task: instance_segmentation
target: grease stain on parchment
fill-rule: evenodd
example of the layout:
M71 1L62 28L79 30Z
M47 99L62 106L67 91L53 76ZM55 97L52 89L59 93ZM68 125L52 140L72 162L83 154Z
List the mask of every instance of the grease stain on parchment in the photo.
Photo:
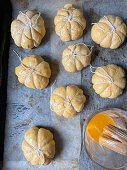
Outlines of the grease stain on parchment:
M19 144L17 142L14 146L13 144L13 151L17 151L18 153L19 149Z
M126 49L123 55L123 56L127 58L127 51Z
M42 114L42 108L38 107L37 110L39 114Z
M60 39L61 40L57 41L57 46L64 46L66 43Z
M19 4L20 2L21 8L26 9L28 8L29 4L28 0L24 1L25 0L12 0L14 4L15 3L18 3Z
M15 74L14 76L10 76L9 79L9 80L14 82L10 85L13 85L10 87L14 90L17 90L23 87L24 85L19 82L17 76Z
M44 97L42 96L38 96L38 98L35 97L37 96L32 95L34 94L30 95L24 94L23 96L23 100L26 101L26 102L31 108L38 104L38 103L43 102Z
M24 119L24 121L16 123L16 125L25 126L30 124L32 120L32 118L28 118L30 119Z
M108 62L108 59L104 58L105 57L100 56L101 61L106 62Z
M56 115L57 123L55 124L59 124L58 125L64 122L66 122L66 118L65 118L62 116ZM52 114L57 114L55 112Z
M33 105L33 96L32 94L29 98L28 104L32 107Z

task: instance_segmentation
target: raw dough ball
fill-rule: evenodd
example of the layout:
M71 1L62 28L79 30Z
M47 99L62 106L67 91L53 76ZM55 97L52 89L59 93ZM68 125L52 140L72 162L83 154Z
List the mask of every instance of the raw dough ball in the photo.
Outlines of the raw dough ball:
M109 16L104 16L104 17L100 19L98 23L94 23L94 24L91 31L91 36L93 40L94 41L101 46L105 48L109 48L114 49L118 48L124 41L127 34L127 29L125 24L120 17L111 15L107 15Z
M73 5L72 4L68 4L64 6L64 8L59 9L57 13L57 15L54 20L55 25L55 29L56 33L60 36L61 40L64 41L76 40L80 38L83 34L83 30L85 29L86 25L86 21L83 15L83 12L79 9L75 9Z
M91 60L91 53L88 47L84 44L81 44L75 43L73 44L68 46L68 48L67 48L63 51L62 62L63 65L66 71L71 72L75 72L81 70L85 67L89 65Z
M126 83L125 74L124 70L120 67L114 64L108 64L110 65L98 67L95 71L95 73L92 78L93 87L96 93L100 95L102 97L107 98L111 98L109 99L115 98L121 94L122 94L123 90L125 87Z
M83 96L83 90L77 87L77 86L72 85L70 86L63 86L56 88L51 96L50 102L52 107L53 107L53 109L57 114L61 116L62 115L67 118L75 116L77 112L83 111L82 110L84 106L84 102L85 104L86 98L84 94Z
M25 12L26 13L20 12L16 20L12 21L11 26L11 32L12 38L13 38L16 45L20 47L27 48L31 48L39 46L41 42L43 37L44 37L46 30L45 32L44 22L43 18L38 14L36 10L27 10L29 11Z
M25 135L25 138L22 144L22 149L24 153L25 158L33 165L46 165L50 163L52 158L54 157L55 153L55 141L53 139L53 135L49 130L42 128L39 129L38 127L33 127L29 129L28 130Z
M43 58L37 55L33 55L28 57L28 56L24 58L21 64L17 68L16 66L15 73L18 77L19 82L30 88L37 89L35 88L39 89L43 89L44 88L48 85L50 76L51 76L51 70L49 65L46 61L45 62Z

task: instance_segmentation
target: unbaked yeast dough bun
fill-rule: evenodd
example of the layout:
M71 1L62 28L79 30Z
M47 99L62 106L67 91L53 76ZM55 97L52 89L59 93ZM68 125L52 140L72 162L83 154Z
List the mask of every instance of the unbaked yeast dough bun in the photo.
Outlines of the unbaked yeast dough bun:
M56 33L60 36L61 40L64 41L76 40L80 38L83 34L83 30L85 29L86 25L86 21L84 17L83 13L80 9L76 9L73 4L68 4L66 5L62 8L58 10L57 15L54 20L55 28Z
M62 63L66 71L70 72L74 72L82 70L83 68L88 66L90 64L91 58L91 52L87 46L88 45L86 45L82 43L78 44L80 43L75 43L73 44L68 46L68 48L66 48L63 52L62 59Z
M11 32L12 38L13 38L16 45L20 47L26 48L26 49L35 47L39 46L41 42L43 37L44 37L46 31L45 30L44 21L42 17L40 15L36 10L29 10L25 12L26 13L20 11L19 16L18 14L17 19L12 21L11 26Z
M127 36L127 29L126 25L120 17L112 15L107 15L109 16L104 16L104 17L100 19L98 23L92 23L94 24L91 31L91 36L94 42L95 42L101 46L105 48L109 48L114 49L118 48L124 41L126 36Z
M44 60L41 56L35 55L31 55L33 56L27 56L22 60L20 65L15 69L15 73L18 77L19 82L30 88L37 89L41 89L46 88L49 82L49 79L51 75L51 70L49 65L48 62L44 61Z
M83 95L83 90L78 87L74 85L69 85L71 86L63 86L56 88L53 92L51 96L50 102L51 106L56 113L57 114L61 116L63 115L63 116L67 118L75 116L77 112L81 112L84 106L84 104L86 100L86 98L84 94Z
M25 134L25 138L22 144L22 148L25 158L33 165L48 165L51 161L55 154L55 141L53 139L53 135L49 130L42 128L39 129L38 127L33 127L29 129L28 129L26 133Z
M109 64L109 65L98 67L95 71L93 77L92 75L92 79L93 87L96 93L100 95L100 96L104 98L108 98L112 99L117 97L121 94L122 94L124 87L125 89L126 82L125 75L125 71L120 67L114 64Z

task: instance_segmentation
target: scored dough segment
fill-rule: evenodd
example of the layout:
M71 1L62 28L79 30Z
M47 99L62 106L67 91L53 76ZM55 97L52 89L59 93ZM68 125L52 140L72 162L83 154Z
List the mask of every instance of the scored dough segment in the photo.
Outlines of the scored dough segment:
M59 35L62 41L66 41L75 40L79 39L81 37L86 26L86 21L81 10L77 9L76 10L72 4L68 4L63 7L65 8L60 8L62 9L58 10L57 15L54 20L55 26L55 30L57 34L58 35Z
M39 129L38 127L33 127L29 129L28 129L25 135L25 138L22 144L22 149L24 153L24 155L29 162L31 162L32 165L45 165L49 164L52 158L54 157L55 153L55 141L53 139L53 135L49 130L42 128Z
M22 61L20 56L19 56L17 52L15 52L19 59L21 63L20 64L17 68L16 66L15 72L18 77L19 82L30 88L37 89L42 89L46 87L48 85L50 76L51 76L51 70L49 64L45 61L44 60L41 56L36 55L28 56L30 57L26 56Z
M41 41L44 36L46 32L44 24L44 21L40 14L35 10L29 10L25 12L26 13L20 11L18 17L17 15L17 19L13 20L11 24L11 32L12 38L13 38L16 45L20 47L27 48L25 49L36 47L40 45Z
M124 69L121 68L121 67L114 64L110 64L106 66L96 67L98 68L90 66L90 71L95 74L92 77L92 81L93 87L96 93L100 95L101 97L108 98L112 99L118 97L121 93L122 95L123 89L124 89L126 84L125 73ZM96 68L95 73L92 69L92 68Z
M54 90L55 91L51 94L50 105L50 109L55 112L59 115L62 115L67 118L70 117L74 116L77 113L75 112L80 112L83 108L84 104L86 100L86 98L83 94L83 91L76 86L70 86L64 87L66 86L61 86Z
M44 62L44 60L40 63L34 68L36 70L34 70L31 68L26 67L23 63L22 65L22 60L20 55L19 57L19 54L14 50L12 51L16 54L20 61L20 63L22 66L23 67L30 72L30 74L28 73L25 74L29 75L37 72L36 67L37 67Z
M91 32L91 34L93 41L94 41L101 46L105 48L109 48L114 49L118 48L123 42L127 34L126 30L126 26L125 24L120 17L112 15L107 15L109 16L105 16L99 20L100 21L96 23L92 23L93 25Z
M66 71L70 72L74 72L79 71L86 67L90 64L92 51L93 51L93 46L90 46L83 43L75 43L73 44L68 46L63 52L62 59L62 63ZM90 48L90 49L88 48L89 46Z
M91 47L91 49L89 53L89 54L83 55L76 53L75 54L74 48L80 44L85 46L86 47L90 45L87 45L83 43L77 43L79 44L74 44L73 49L71 51L71 56L73 57L77 56L88 57L90 55L91 55L92 51L92 50L94 46L89 46ZM66 54L64 57L63 55L63 58L67 56ZM74 51L74 52L73 53L73 51ZM68 53L68 55L69 55L69 54ZM71 58L70 57L70 59L71 59ZM65 62L65 64L66 64L66 63Z
M119 87L119 88L123 88L122 87L114 82L111 77L105 70L104 68L100 67L93 67L91 64L90 67L90 71L93 73L103 78L109 79L107 80L109 81L98 83L94 83L94 85L101 84L105 83L103 84L107 83L105 84L109 83L107 84L113 84ZM96 71L94 73L92 70L92 68L99 68L103 70L106 74L107 76L104 75Z
M19 30L16 34L17 34L22 30L24 30L28 25L30 28L31 29L36 25L38 20L40 16L40 11L36 19L34 24L31 25L31 20L28 15L24 13L21 11L19 11L19 15L21 13L23 15L28 19L28 22L26 23L22 21L24 23L24 27Z

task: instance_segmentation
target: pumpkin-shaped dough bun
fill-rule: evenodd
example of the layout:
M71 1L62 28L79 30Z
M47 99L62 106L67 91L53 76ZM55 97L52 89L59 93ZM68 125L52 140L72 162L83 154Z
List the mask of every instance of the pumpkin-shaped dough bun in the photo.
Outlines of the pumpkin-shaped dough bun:
M86 21L83 15L83 13L80 9L76 9L75 10L74 5L70 4L68 4L64 6L64 8L59 9L57 13L57 15L54 20L55 28L55 32L56 30L57 35L59 35L62 41L66 41L75 40L79 39L83 34L83 30L85 29L86 25Z
M125 71L120 67L114 64L108 64L110 65L98 67L95 71L95 73L92 77L92 79L93 87L96 93L100 95L100 96L104 98L108 98L112 99L115 98L121 94L122 94L124 87L125 89L126 82L125 75Z
M25 138L22 144L22 149L24 153L25 158L33 165L46 165L50 163L52 158L54 157L55 153L55 141L53 139L53 135L49 130L42 128L39 129L38 127L33 127L29 129L28 129L25 135Z
M61 116L62 115L67 118L75 116L77 112L83 111L82 110L84 106L84 102L85 104L86 98L84 94L83 95L83 90L74 85L69 85L71 86L63 86L56 88L51 96L50 103L53 109L56 113L57 114Z
M63 51L62 62L63 65L66 71L71 72L75 72L81 70L85 67L89 65L91 60L91 52L88 47L84 44L81 44L75 43L73 44L68 46L68 48L67 48Z
M125 24L120 17L112 15L107 15L109 16L104 16L104 17L100 19L98 23L92 23L94 24L91 31L91 36L94 42L95 42L101 46L105 48L109 48L114 49L118 48L124 41L127 34L127 28Z
M50 76L51 76L51 70L49 65L46 61L45 62L43 58L37 55L31 55L33 56L28 56L23 59L21 63L22 64L17 67L16 66L15 73L18 77L19 82L30 88L37 89L42 89L46 87L48 85Z
M24 13L22 12L21 11L17 17L17 19L12 21L11 26L11 32L12 38L13 38L16 45L20 47L26 48L26 49L35 47L39 46L41 42L43 37L44 37L46 31L45 30L44 21L42 17L38 14L36 10L28 10L28 11Z

